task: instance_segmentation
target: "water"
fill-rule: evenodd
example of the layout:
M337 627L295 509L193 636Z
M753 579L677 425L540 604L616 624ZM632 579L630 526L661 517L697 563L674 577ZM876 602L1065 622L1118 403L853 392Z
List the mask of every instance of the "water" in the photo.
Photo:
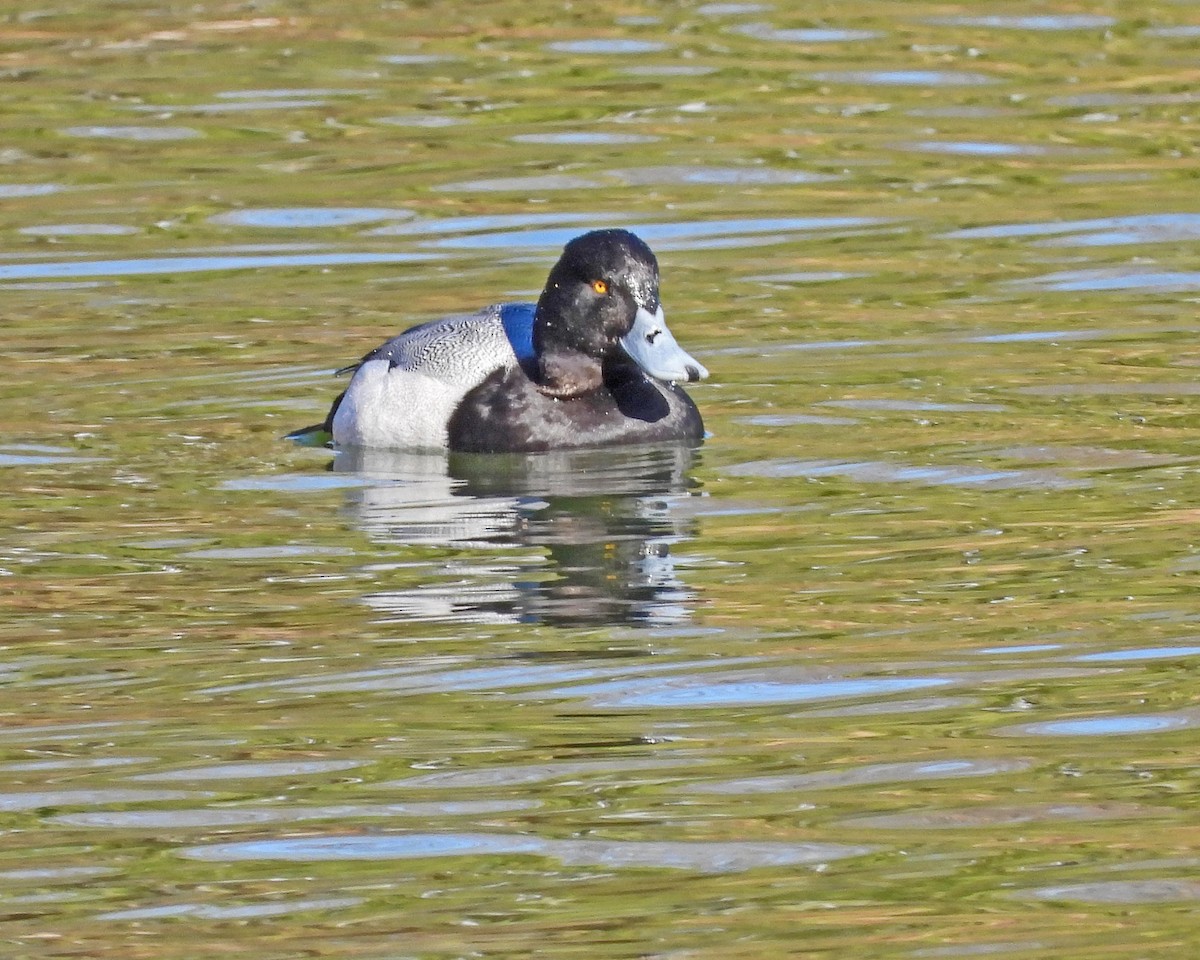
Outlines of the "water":
M936 5L634 4L613 11L508 3L236 8L140 2L11 9L0 23L7 126L0 152L0 279L7 370L0 437L0 679L9 691L0 718L0 884L4 957L585 957L1192 957L1200 943L1195 826L1198 650L1196 249L1194 5L948 8ZM341 382L330 375L406 324L537 292L563 240L594 225L636 227L659 252L671 328L713 373L692 389L711 434L703 445L514 457L337 452L283 442L282 434L321 418Z

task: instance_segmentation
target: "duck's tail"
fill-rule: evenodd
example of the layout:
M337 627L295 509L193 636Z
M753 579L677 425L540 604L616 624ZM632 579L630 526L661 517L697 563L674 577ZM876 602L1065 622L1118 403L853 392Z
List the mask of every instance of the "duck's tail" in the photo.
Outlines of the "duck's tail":
M335 398L325 419L322 423L304 427L286 434L284 438L295 442L299 445L314 447L332 445L333 419L345 395L345 390Z
M298 446L313 447L320 447L332 445L332 436L325 428L324 424L316 424L306 427L285 434L283 439L294 441Z

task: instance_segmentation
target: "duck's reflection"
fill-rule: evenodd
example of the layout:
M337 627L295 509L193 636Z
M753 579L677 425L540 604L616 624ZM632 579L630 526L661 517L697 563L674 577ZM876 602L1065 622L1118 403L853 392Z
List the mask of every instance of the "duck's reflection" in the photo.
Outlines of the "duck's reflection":
M404 581L366 598L367 603L392 619L468 622L635 623L672 624L689 619L693 595L677 576L671 549L692 536L693 522L676 506L698 487L688 474L697 453L693 444L681 443L654 447L572 451L522 455L426 454L376 450L344 450L337 453L331 469L358 474L366 483L350 492L349 508L356 523L376 542L445 547L450 553L431 578L429 563L399 563L386 570L385 581Z

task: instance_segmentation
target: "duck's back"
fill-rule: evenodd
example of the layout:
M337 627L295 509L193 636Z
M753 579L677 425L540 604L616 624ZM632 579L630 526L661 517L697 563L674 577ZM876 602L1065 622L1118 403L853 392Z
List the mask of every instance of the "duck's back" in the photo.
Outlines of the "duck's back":
M474 314L449 316L417 326L384 343L361 360L346 391L337 401L328 421L335 442L342 445L403 448L447 446L447 426L463 398L496 371L517 366L521 357L532 353L532 304L494 305Z

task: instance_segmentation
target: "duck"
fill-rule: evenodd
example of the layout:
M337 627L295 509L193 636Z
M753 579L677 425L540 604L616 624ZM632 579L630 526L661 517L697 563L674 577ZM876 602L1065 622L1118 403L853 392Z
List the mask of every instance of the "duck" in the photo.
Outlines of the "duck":
M703 440L704 426L699 409L680 385L706 379L709 371L679 345L667 326L659 294L659 263L647 243L625 229L600 229L571 238L551 270L537 302L498 302L471 314L452 315L415 326L389 340L337 374L354 374L320 426L338 448L428 449L472 453L527 453L577 448Z

